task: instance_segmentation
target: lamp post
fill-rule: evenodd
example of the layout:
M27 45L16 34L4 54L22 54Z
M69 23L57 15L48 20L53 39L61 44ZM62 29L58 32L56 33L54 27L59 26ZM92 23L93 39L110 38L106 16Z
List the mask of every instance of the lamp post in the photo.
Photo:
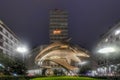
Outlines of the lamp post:
M19 48L18 46L16 50L18 50L16 51L22 54L23 64L24 62L26 52L27 54L28 52L28 48L25 46L19 46Z

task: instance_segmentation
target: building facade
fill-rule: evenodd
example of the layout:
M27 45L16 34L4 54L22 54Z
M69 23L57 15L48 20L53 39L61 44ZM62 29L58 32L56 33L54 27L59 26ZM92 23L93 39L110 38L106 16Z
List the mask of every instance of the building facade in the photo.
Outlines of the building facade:
M21 43L20 42L18 38L14 33L12 30L10 30L0 19L0 54L3 54L9 56L10 58L17 57L20 55L18 54L17 54L16 50L17 46Z
M31 73L37 74L39 73L36 73L36 68L38 72L40 72L39 74L46 75L46 73L49 73L53 71L56 71L57 70L58 75L60 75L59 73L65 72L66 74L66 68L72 69L74 68L69 65L75 66L73 65L77 66L74 61L70 61L70 65L67 60L68 59L69 59L68 57L66 60L66 56L72 56L71 58L75 59L70 53L73 53L70 51L75 51L75 50L79 51L82 51L79 53L82 53L83 50L84 53L88 53L87 50L85 50L81 48L79 48L76 44L76 46L72 44L65 40L69 39L68 38L68 13L65 11L57 9L55 9L50 11L50 17L49 32L50 44L38 46L38 47L33 49L29 55L30 55L28 60L30 60L26 62L30 65L28 67L28 71L29 75ZM51 54L50 59L60 58L61 59L57 59L61 61L53 60L55 61L49 60L48 61L45 57L45 61L43 58L44 58L43 56L49 55L50 52ZM43 59L42 62L38 61L37 63L37 59L40 60L38 59ZM82 61L86 60L86 58L82 57ZM44 55L39 58L36 57L40 55ZM50 70L52 69L52 71L49 71ZM76 49L74 50L72 49ZM52 52L53 50L53 54ZM47 71L48 69L48 72Z
M109 57L109 58L114 59L115 58L116 59L120 57L120 53L119 55L120 51L119 49L120 47L120 21L119 23L111 27L106 33L101 36L101 38L98 43L96 49L96 51L100 58L101 55L101 58L106 57L105 55L101 54L100 54L99 50L101 49L108 48L115 49L113 50L115 51L111 52L108 53ZM117 59L116 63L118 61Z
M120 47L120 22L118 23L113 26L101 36L101 38L98 42L94 53L96 54L94 54L96 57L96 61L98 65L98 67L96 71L97 71L99 75L108 75L110 74L114 76L115 75L120 75L120 49L119 51Z
M60 41L64 40L68 38L68 13L67 12L62 10L54 9L55 10L50 10L50 18L49 22L50 20L49 25L49 33L50 43L58 41ZM33 49L30 54L29 57L28 66L29 64L28 68L28 72L31 70L36 69L40 68L38 67L41 67L36 64L35 64L34 60L35 62L35 58L39 53L40 52L49 45L42 45L40 46L39 46ZM52 62L45 61L47 62L44 62L44 64L48 64ZM55 64L54 62L53 64Z
M68 38L68 13L65 11L57 9L53 10L51 10L50 13L50 18L49 31L50 42L61 41Z

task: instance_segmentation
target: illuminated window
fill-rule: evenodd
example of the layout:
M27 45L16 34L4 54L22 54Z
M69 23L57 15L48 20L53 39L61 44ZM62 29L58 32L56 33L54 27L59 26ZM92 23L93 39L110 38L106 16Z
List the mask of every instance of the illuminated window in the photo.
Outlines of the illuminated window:
M56 35L61 34L61 30L53 30L53 34L55 34Z

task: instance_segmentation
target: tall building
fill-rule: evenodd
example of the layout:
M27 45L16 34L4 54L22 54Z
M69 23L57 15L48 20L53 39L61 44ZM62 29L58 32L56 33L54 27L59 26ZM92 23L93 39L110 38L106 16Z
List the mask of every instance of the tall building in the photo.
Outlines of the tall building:
M50 16L49 33L50 41L51 43L46 45L42 45L35 48L30 52L32 53L29 53L29 58L27 62L28 66L27 69L28 67L28 73L38 74L38 73L42 75L46 75L46 73L50 73L51 75L50 68L54 69L52 70L57 70L57 72L62 74L62 71L64 72L65 72L67 71L63 71L64 70L63 67L63 65L65 69L65 67L66 65L68 69L69 68L71 67L67 65L69 65L67 60L68 58L66 60L66 56L72 56L71 52L69 51L73 51L77 50L78 51L83 51L84 53L88 53L88 51L78 47L77 45L74 45L68 42L64 41L64 40L68 39L68 13L65 11L57 9L54 10L51 10L50 12ZM39 59L43 59L42 62L38 61L37 62L37 58L39 60L37 56L39 56L39 53L41 58ZM46 60L48 59L44 56L47 56L48 54L51 58L51 60ZM75 62L74 61L70 61L70 65L75 65ZM52 61L52 59L57 59L58 57L58 61ZM82 58L82 62L84 59L85 58ZM75 49L75 50L71 50L71 49ZM50 56L49 54L50 52ZM35 60L36 58L36 62ZM60 75L59 73L58 75ZM66 55L67 54L69 55ZM37 63L34 63L35 62Z
M16 50L15 49L20 43L19 39L18 38L14 33L12 30L10 30L0 19L0 54L9 55L7 56L14 58L12 57L17 57L18 55L17 53L16 55Z
M50 19L49 32L50 42L61 41L68 38L68 16L67 12L62 10L56 9L55 10L51 10L50 13Z
M68 15L66 11L61 11L63 10L54 9L56 10L50 10L50 19L49 30L49 34L50 42L62 41L63 40L68 38ZM29 57L28 66L29 64L28 68L28 72L32 70L35 71L34 69L39 69L36 67L38 67L34 62L36 55L40 54L38 53L40 52L49 45L40 45L42 46L38 46L38 47L33 49L31 52L32 53L29 53L30 56Z

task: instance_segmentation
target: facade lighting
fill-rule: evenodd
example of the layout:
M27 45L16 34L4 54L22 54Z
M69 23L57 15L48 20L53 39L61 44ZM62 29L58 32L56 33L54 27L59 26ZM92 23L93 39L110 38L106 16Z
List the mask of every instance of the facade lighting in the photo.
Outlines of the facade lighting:
M50 59L60 59L60 57L58 56L54 56L50 57Z
M118 31L115 31L115 35L116 35L120 34L120 30L116 30Z
M108 42L108 39L105 39L105 42Z
M68 48L68 46L66 45L63 45L59 47L63 48Z
M56 35L61 34L61 30L53 30L53 34L55 34Z
M82 61L84 62L80 62L79 65L84 65L88 63L87 61Z
M115 52L115 48L111 47L107 47L103 48L97 51L100 53L108 53Z

